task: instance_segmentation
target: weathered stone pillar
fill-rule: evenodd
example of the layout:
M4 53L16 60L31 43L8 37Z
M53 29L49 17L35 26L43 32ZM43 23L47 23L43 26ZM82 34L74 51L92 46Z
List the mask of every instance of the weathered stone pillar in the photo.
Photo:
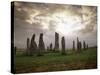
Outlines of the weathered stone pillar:
M77 36L77 52L79 49L79 40Z
M86 50L86 44L84 40L83 43L83 49Z
M82 47L81 41L79 41L79 51L81 51Z
M31 39L27 38L27 44L26 55L29 55L30 51L29 53L30 49L30 40Z
M38 48L40 49L38 49L39 53L38 55L43 55L43 53L45 50L45 45L43 39L43 33L40 33L39 42Z
M75 51L75 41L73 39L73 51Z
M59 50L59 35L56 31L55 34L55 45L54 50L57 51Z
M37 45L35 41L35 35L34 33L31 40L30 49L30 55L32 55L36 53L37 53Z
M65 51L65 38L63 36L61 40L62 51L62 55L66 54Z

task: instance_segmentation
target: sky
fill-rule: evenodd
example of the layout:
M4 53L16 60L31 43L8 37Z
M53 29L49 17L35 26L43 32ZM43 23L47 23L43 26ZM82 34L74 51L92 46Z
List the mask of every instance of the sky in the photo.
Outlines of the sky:
M46 49L52 42L54 48L55 38L55 32L59 33L59 39L60 49L61 47L61 37L65 36L66 49L72 48L73 41L74 39L76 44L76 42L77 36L81 42L86 41L87 44L88 42L89 47L93 46L97 46L97 7L95 6L87 6L77 5L59 4L43 3L25 2L14 2L14 42L15 40L14 45L17 46L19 48L26 48L26 42L27 38L31 38L34 33L36 36L35 40L38 46L39 38L40 33L43 33L43 38L45 45Z

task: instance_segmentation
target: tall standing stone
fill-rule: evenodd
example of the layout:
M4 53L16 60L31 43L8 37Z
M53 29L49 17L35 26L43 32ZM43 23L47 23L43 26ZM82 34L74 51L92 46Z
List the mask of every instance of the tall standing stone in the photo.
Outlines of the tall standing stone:
M56 31L55 34L55 45L54 50L57 51L59 50L59 35Z
M79 51L81 51L82 47L81 41L79 41Z
M86 50L86 44L84 40L83 43L83 49Z
M45 50L45 45L43 39L43 33L40 33L39 42L38 49L39 47L38 51L39 49L39 55L42 55Z
M37 45L35 41L35 35L34 33L31 39L30 50L30 55L37 53Z
M65 38L63 36L61 40L62 51L62 55L66 54L65 51Z
M30 45L30 40L31 39L27 38L27 47L26 54L29 55Z
M73 49L75 52L75 41L73 39Z
M77 51L79 51L79 40L77 36Z

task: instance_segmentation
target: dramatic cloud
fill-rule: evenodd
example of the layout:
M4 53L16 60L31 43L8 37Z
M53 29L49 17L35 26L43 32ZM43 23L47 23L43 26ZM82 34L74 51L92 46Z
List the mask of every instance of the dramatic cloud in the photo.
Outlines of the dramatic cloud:
M24 48L26 47L26 40L29 36L30 40L32 36L35 32L36 36L36 41L38 45L39 34L42 33L44 33L44 41L47 47L52 42L54 47L54 38L55 32L58 32L60 35L60 39L63 36L65 36L66 42L66 48L71 48L72 46L72 41L77 39L75 38L78 37L79 37L81 41L86 40L89 45L89 46L93 46L97 45L97 7L95 6L90 6L72 5L60 4L42 3L38 3L20 2L15 2L14 5L14 33L15 39L14 37L15 43L15 44L17 47Z

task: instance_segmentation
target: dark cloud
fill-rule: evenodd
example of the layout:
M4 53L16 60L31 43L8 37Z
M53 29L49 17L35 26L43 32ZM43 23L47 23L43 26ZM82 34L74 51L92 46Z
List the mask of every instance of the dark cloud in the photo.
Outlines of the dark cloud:
M96 7L90 6L92 7L83 7L88 11L82 14L84 15L83 19L84 17L83 21L83 25L85 25L85 27L80 30L79 31L83 34L91 33L95 31L95 27L97 30L97 7ZM88 12L88 13L87 14L87 12Z

